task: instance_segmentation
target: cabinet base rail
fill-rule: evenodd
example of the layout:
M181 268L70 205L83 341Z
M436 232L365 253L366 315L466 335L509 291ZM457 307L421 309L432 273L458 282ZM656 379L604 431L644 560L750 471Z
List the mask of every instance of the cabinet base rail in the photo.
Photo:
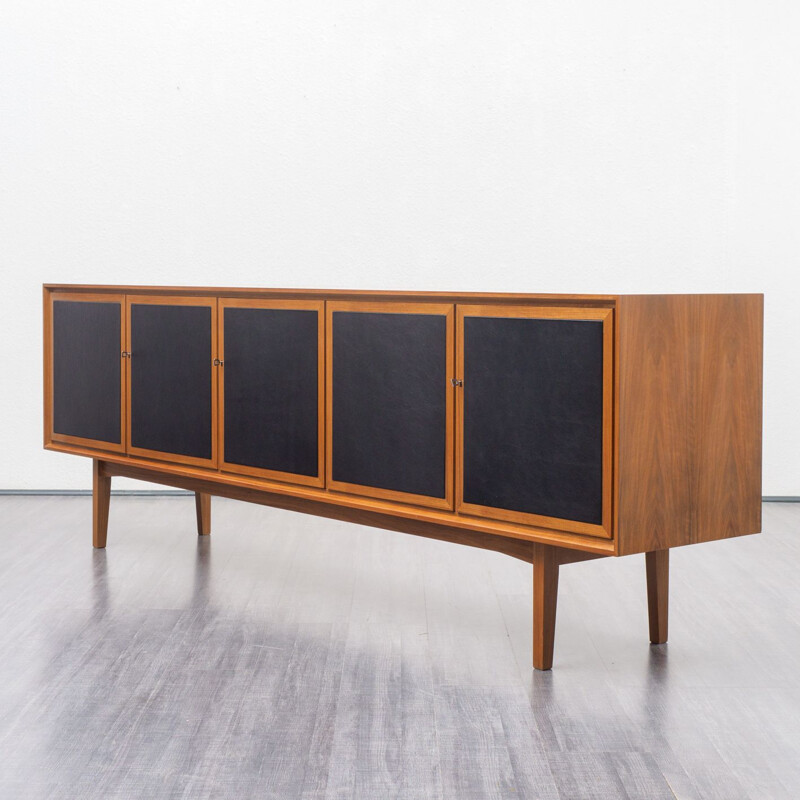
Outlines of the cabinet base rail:
M553 662L559 566L609 556L491 534L461 530L444 525L403 518L378 512L336 506L312 500L295 500L292 509L305 513L496 551L533 564L533 667L538 670L551 670ZM93 459L93 544L95 548L106 548L110 503L111 481L112 476L127 477L187 489L195 493L198 535L211 535L211 494L275 507L274 495L249 488L224 485L187 476L169 475L141 467ZM646 574L650 640L653 645L667 642L669 561L669 549L646 552Z

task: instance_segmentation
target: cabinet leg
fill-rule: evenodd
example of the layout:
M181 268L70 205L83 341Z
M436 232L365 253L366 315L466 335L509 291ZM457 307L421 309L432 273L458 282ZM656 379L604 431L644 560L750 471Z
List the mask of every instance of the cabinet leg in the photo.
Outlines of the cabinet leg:
M538 670L551 670L553 661L559 566L556 550L546 545L534 544L533 553L533 667Z
M198 535L209 535L211 532L211 495L199 492L195 492L197 527Z
M646 569L650 641L654 644L661 644L667 642L668 632L669 562L669 549L646 552Z
M109 512L111 483L111 478L103 474L101 470L102 462L94 458L93 466L92 514L93 518L93 547L102 549L106 547Z

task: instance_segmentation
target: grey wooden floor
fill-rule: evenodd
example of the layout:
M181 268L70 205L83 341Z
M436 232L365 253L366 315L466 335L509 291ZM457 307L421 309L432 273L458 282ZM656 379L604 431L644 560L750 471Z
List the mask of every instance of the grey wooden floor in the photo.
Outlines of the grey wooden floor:
M652 649L648 644L643 557L582 563L562 568L554 671L531 672L531 567L502 555L228 501L213 500L213 537L197 539L192 497L112 497L108 550L95 552L90 545L90 500L85 497L0 497L0 798L383 798L476 800L480 798L722 798L800 798L800 505L766 505L763 535L672 551L670 644Z

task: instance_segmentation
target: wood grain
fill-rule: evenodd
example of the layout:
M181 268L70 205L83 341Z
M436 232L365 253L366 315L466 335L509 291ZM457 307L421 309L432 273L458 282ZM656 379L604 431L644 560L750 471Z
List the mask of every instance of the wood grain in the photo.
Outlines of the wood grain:
M761 528L761 452L763 295L678 295L670 296L621 296L618 315L619 337L618 481L617 540L619 554L635 553L759 532Z

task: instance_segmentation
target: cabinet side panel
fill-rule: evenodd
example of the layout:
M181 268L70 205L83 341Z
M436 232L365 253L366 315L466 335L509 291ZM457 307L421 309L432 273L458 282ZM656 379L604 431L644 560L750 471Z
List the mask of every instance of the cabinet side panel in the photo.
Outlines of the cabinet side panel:
M695 474L699 497L695 522L695 541L703 541L761 532L763 337L763 296L735 295L698 305L696 324L698 351L696 391L699 402L697 410L697 464Z
M676 295L672 296L627 296L619 301L619 554L653 550L759 532L761 525L761 458L763 295Z

